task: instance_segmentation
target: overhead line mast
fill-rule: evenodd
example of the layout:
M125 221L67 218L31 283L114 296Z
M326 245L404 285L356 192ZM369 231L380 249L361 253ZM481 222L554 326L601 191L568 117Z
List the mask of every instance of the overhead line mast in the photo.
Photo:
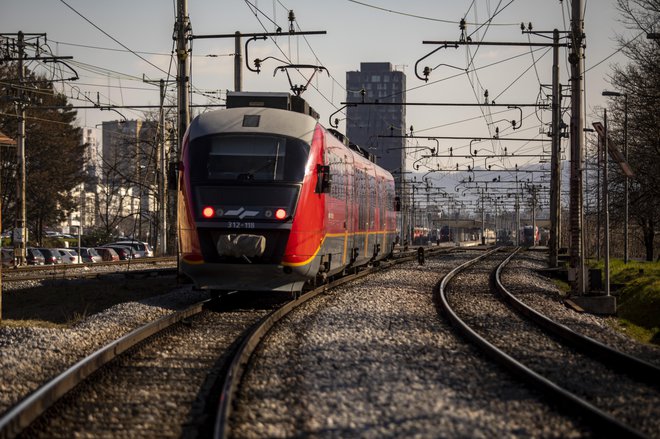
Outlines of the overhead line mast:
M177 17L175 25L175 32L174 37L177 43L177 48L176 52L178 61L177 78L177 103L178 107L177 130L177 140L175 150L174 159L170 165L172 168L181 162L181 147L184 136L190 122L190 110L189 95L190 87L189 44L191 32L191 27L188 12L187 0L177 0ZM179 251L177 226L178 222L178 209L173 207L170 211L171 218L169 224L173 226L170 230L170 235L172 239L166 241L174 243L173 247L177 248L177 255ZM179 179L176 178L176 187L170 189L175 189L177 192L171 194L170 200L177 200ZM177 256L177 265L179 259Z
M547 47L553 47L552 108L552 137L551 182L552 194L551 198L550 265L557 266L560 235L560 189L561 185L560 160L560 142L561 138L560 125L560 107L561 89L558 72L558 47L571 47L569 61L571 65L572 109L571 124L571 161L570 224L571 243L570 248L570 276L574 293L581 294L586 290L584 270L584 247L582 241L582 173L583 147L582 130L583 124L581 103L582 99L581 74L583 70L583 39L582 0L576 0L572 3L573 15L570 44L559 42L559 31L554 30L552 43L492 42L472 41L468 38L457 41L423 41L424 44L433 44L439 46L418 60L415 65L415 74L419 79L427 81L432 69L425 67L421 77L417 70L420 62L442 49L457 48L461 45ZM539 33L531 31L531 25L527 32L523 23L521 27L523 33Z
M583 163L584 147L583 134L584 122L582 112L582 73L584 69L583 43L584 37L584 22L582 17L583 5L583 0L572 0L571 32L571 52L569 56L569 61L571 68L571 110L570 133L571 156L570 179L570 201L569 205L570 223L570 268L569 279L574 294L581 295L587 291L586 282L583 237L582 229L583 223Z
M13 236L14 248L14 255L17 265L26 265L27 248L26 193L26 162L25 158L26 122L26 103L27 99L24 93L24 61L56 62L66 59L72 59L72 56L42 56L38 53L31 57L25 55L26 37L35 39L46 38L46 33L24 33L20 31L16 34L1 33L0 36L17 36L17 41L16 45L17 53L16 57L5 57L3 61L17 61L18 94L17 99L18 112L17 149L17 194L15 227ZM78 79L77 75L70 80Z

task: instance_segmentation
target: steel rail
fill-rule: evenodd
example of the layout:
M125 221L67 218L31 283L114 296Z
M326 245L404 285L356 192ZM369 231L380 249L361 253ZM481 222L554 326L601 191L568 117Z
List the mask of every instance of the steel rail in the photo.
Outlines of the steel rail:
M174 262L174 258L169 257L167 258L148 258L143 259L138 262L134 260L130 261L121 261L92 263L25 266L7 269L8 268L2 268L2 281L6 282L36 280L53 279L90 278L106 275L118 274L133 275L139 275L140 273L157 272L163 272L175 270ZM146 266L152 266L163 262L168 263L172 262L172 267L165 265L160 267L145 269ZM94 271L94 268L100 268L102 267L116 267L116 271ZM88 272L81 271L82 268L92 269Z
M495 273L495 282L497 290L505 301L517 312L542 328L547 332L557 336L564 340L574 348L587 354L622 373L624 373L637 380L641 380L655 387L660 387L660 367L630 355L617 350L594 339L574 331L566 326L554 321L525 304L508 291L501 281L501 273L506 264L514 257L517 251L511 254L497 269Z
M163 317L134 330L91 354L36 390L6 412L0 419L0 438L13 438L29 425L65 394L103 366L124 352L153 335L185 319L201 312L208 300L197 303L185 309Z
M56 272L52 272L37 274L18 276L3 277L1 282L45 281L57 281L83 279L99 279L110 276L123 276L124 278L147 277L158 276L177 275L176 267L164 267L158 268L135 270L122 270L98 272L70 272L64 271Z
M442 310L451 322L463 336L476 345L487 355L501 365L514 376L538 388L558 404L558 408L565 410L569 408L574 410L592 422L591 427L607 437L614 436L619 437L642 438L646 437L644 434L623 423L576 395L563 388L529 368L492 344L481 336L460 318L449 305L446 294L447 286L455 275L478 262L482 259L495 253L498 249L494 250L469 261L455 268L446 275L435 289L434 295ZM507 260L521 248L517 248ZM491 278L496 276L493 271Z
M0 419L0 438L12 438L17 436L36 419L68 392L75 387L100 368L139 343L181 321L202 312L204 305L208 303L210 299L196 303L185 309L163 317L138 328L92 353L34 391L8 410ZM272 319L271 326L280 318L286 314L283 308L288 307L292 309L328 289L370 274L378 268L373 267L356 274L342 278L311 291L270 314L261 320ZM382 268L418 257L418 250L397 253L392 261L381 263ZM441 253L455 250L455 248L436 248L431 249L430 253ZM257 340L252 348L257 346ZM252 333L258 332L254 329Z
M229 430L229 419L231 415L233 398L251 356L261 341L275 324L295 308L324 292L328 290L371 274L378 270L388 268L393 265L404 262L419 259L419 249L424 247L419 247L414 250L407 251L405 255L398 254L393 260L383 263L378 267L371 267L359 272L322 285L301 295L298 299L291 301L262 318L245 336L236 349L226 374L221 393L214 430L214 438L227 438ZM434 247L428 252L435 254L453 251L457 248L442 248Z
M73 269L77 268L86 267L118 266L129 265L151 265L159 263L168 262L175 263L176 261L175 257L171 256L164 257L156 257L142 258L127 260L112 261L92 262L87 262L72 264L63 263L39 265L30 265L2 267L2 274L4 275L28 271L61 270Z

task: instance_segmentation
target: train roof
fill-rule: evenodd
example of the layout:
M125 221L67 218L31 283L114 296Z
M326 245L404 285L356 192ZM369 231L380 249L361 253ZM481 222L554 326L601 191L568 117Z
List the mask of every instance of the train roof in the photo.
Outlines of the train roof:
M227 108L233 108L246 107L253 108L257 107L266 108L274 108L286 110L308 115L317 120L319 119L319 115L302 97L293 95L286 92L227 92Z
M285 92L227 92L227 106L225 110L217 110L202 114L192 121L189 133L189 140L208 135L225 132L259 132L279 134L295 137L310 142L319 116L300 96L295 96ZM354 143L336 130L330 128L326 130L342 142L347 147L368 160L375 163L374 156Z
M239 107L213 111L201 114L193 120L189 128L188 137L190 141L209 135L223 133L252 133L275 134L298 138L310 144L318 121L313 118L303 114L285 110L259 107L255 108Z
M329 127L327 131L339 140L346 146L350 149L356 152L368 160L375 163L375 159L374 155L370 153L366 150L360 147L356 144L352 142L344 135L338 131Z

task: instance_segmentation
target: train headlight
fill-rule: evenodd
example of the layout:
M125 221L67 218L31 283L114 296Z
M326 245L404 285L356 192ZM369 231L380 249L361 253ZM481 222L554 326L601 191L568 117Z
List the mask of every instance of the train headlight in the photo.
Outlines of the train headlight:
M215 210L213 207L207 206L202 209L202 216L205 218L211 218L215 216Z
M279 220L282 220L286 218L287 216L288 215L286 210L282 208L280 208L275 211L275 218Z

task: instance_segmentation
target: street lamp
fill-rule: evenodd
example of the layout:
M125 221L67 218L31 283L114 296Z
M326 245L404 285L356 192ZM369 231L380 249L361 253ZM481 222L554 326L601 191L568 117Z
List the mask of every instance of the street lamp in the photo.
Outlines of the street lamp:
M629 206L629 182L628 175L624 173L624 250L624 263L628 263L629 257L629 248L628 244L629 240L628 214ZM608 90L602 92L602 96L615 97L624 97L624 124L623 128L624 156L626 162L628 162L627 128L628 122L628 94L614 91L606 91ZM606 150L605 154L607 154Z

